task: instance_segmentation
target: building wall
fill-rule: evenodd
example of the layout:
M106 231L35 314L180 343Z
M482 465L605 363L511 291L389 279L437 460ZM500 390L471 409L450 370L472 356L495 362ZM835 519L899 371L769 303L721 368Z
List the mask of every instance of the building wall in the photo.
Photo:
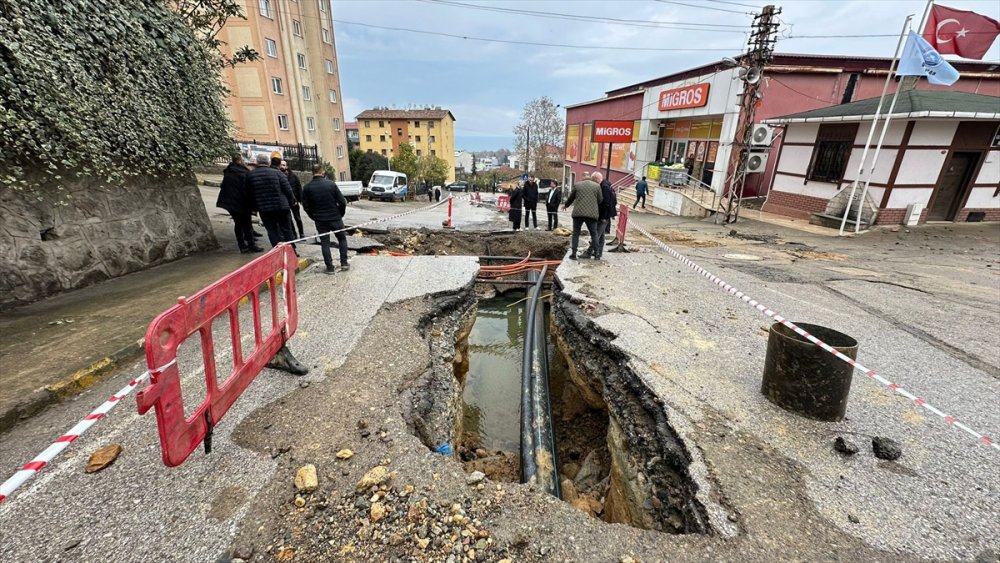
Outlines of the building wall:
M584 162L583 154L588 141L583 139L584 126L598 119L640 120L642 116L642 105L643 97L641 91L632 95L600 101L567 109L566 118L567 133L564 139L565 154L563 160L565 173L561 182L570 182L569 173L574 174L577 182L581 180L585 174L589 174L595 171L605 172L607 159L604 146L598 146L598 156L594 165ZM609 178L613 183L630 174L630 171L612 168ZM576 141L578 149L575 155L570 154L572 140L568 133L576 125ZM641 168L646 164L637 160L635 170L641 174ZM641 130L637 135L637 147L642 145Z
M418 118L367 118L358 116L359 146L361 150L375 152L389 157L397 155L401 144L406 143L412 146L419 156L433 155L447 162L449 171L447 182L455 181L454 119L449 116L434 119Z
M270 16L262 14L258 0L243 1L246 20L232 18L219 34L226 43L225 49L232 50L248 45L261 54L260 60L224 69L223 74L231 94L224 100L233 123L233 135L237 140L270 143L316 145L321 156L335 166L338 179L350 180L340 85L331 8L326 0L271 0ZM282 93L274 93L272 83L273 78L281 79ZM273 56L268 53L267 40L273 40L276 51ZM279 116L287 117L287 129L279 128ZM299 68L298 57L300 53L305 57L305 69ZM310 99L306 101L302 87L309 87ZM332 62L332 72L327 71L327 60ZM307 126L311 117L314 124L313 131ZM335 101L331 101L330 91L335 92ZM302 34L295 34L297 22Z
M960 203L954 221L965 221L972 212L984 212L986 220L1000 220L1000 149L988 147L1000 122L960 122L956 120L915 120L891 125L875 168L872 173L868 194L879 210L876 224L897 224L903 221L907 206L918 203L925 206L921 221L926 221L928 209L933 202L943 173L955 152L977 152L982 155L967 194L959 194ZM867 123L859 126L843 180L837 184L806 179L819 129L819 123L794 123L786 126L784 143L777 159L775 176L764 210L804 218L813 213L822 213L831 198L852 185L855 179L862 183L867 175L858 176L859 166L868 133Z

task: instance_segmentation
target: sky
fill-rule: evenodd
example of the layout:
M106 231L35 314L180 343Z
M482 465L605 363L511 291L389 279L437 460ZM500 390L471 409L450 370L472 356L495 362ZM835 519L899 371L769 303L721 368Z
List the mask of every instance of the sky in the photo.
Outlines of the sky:
M345 118L350 121L364 109L380 106L434 105L449 109L456 118L456 148L479 151L513 147L513 128L526 101L546 95L563 106L600 98L607 91L739 54L744 49L752 16L765 3L748 0L605 0L488 1L464 0L332 0ZM787 0L773 2L782 9L777 52L875 56L892 56L906 15L914 14L914 28L924 12L926 0ZM941 3L952 8L970 10L1000 20L1000 3L996 0L949 0ZM565 45L557 47L480 41L460 37ZM991 48L985 59L1000 62L1000 39ZM455 35L459 38L410 32L403 29ZM360 25L400 28L393 31ZM513 13L506 10L539 12L534 14ZM799 38L816 35L845 37Z

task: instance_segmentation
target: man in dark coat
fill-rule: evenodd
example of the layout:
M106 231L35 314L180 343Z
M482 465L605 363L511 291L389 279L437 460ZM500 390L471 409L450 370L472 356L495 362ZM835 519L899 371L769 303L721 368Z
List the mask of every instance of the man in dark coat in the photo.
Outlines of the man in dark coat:
M523 191L519 186L515 186L513 190L510 193L509 201L510 205L509 215L509 219L512 223L514 232L520 230L520 226L523 202Z
M335 270L330 247L330 237L328 233L336 231L341 267L341 271L349 271L347 239L344 229L343 218L346 212L347 201L335 183L325 177L325 170L321 164L317 164L312 167L313 179L304 187L302 205L308 215L315 223L317 232L321 234L320 241L327 274L334 274Z
M597 220L600 214L600 209L603 199L599 183L602 178L600 173L595 172L590 179L586 179L575 184L564 204L564 208L568 208L572 203L573 232L571 240L571 260L577 260L578 244L582 226L586 225L591 237L590 249L596 248L597 239Z
M252 203L245 186L245 180L250 171L244 164L242 155L235 155L230 163L224 171L216 206L225 210L230 214L234 222L234 232L240 251L244 253L259 252L264 250L255 245L251 214Z
M545 202L547 214L547 230L551 231L558 227L558 209L562 199L562 193L561 189L557 184L553 184L550 189Z
M602 259L605 243L605 235L609 233L611 221L617 214L617 199L609 181L605 178L600 184L602 199L599 210L598 225L598 233L597 240L591 250L594 259Z
M272 247L283 241L293 241L294 237L290 219L290 208L291 202L295 201L290 185L286 177L277 169L268 167L269 158L265 153L257 156L257 168L248 175L246 179L247 192L253 195L256 209L265 228Z
M648 184L644 175L641 180L636 184L635 188L636 194L635 201L633 205L634 210L642 199L642 208L645 208L646 199L646 195L648 190Z
M290 209L294 221L293 228L297 226L297 234L293 233L297 239L305 236L303 222L301 216L299 203L302 199L303 188L297 175L289 169L287 161L281 160L279 170L287 176L293 195L295 198L295 203L291 204Z
M524 210L525 208L524 219L524 228L529 229L529 217L533 218L534 229L538 230L537 214L536 210L539 197L538 185L533 174L524 184L523 188Z

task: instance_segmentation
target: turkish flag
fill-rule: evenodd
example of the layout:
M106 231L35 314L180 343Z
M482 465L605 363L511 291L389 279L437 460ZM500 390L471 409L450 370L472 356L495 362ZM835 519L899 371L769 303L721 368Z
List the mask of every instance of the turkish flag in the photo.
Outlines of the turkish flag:
M955 9L934 4L922 34L923 38L941 54L954 54L964 58L982 60L1000 31L1000 22L974 12Z

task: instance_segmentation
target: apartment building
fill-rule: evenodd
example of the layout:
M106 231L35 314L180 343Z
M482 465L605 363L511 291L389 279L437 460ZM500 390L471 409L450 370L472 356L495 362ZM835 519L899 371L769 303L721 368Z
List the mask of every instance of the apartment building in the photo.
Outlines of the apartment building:
M392 109L384 107L366 110L357 115L361 149L391 157L397 153L401 144L410 144L415 150L417 156L432 155L444 159L448 164L449 176L447 181L452 182L455 178L454 125L455 119L449 110L438 107L417 109Z
M265 143L316 145L320 155L335 166L338 179L350 180L346 131L335 42L332 11L329 0L246 0L244 7L246 19L230 18L219 35L229 50L250 46L261 55L259 60L223 70L230 93L225 102L233 123L233 136L238 140Z

